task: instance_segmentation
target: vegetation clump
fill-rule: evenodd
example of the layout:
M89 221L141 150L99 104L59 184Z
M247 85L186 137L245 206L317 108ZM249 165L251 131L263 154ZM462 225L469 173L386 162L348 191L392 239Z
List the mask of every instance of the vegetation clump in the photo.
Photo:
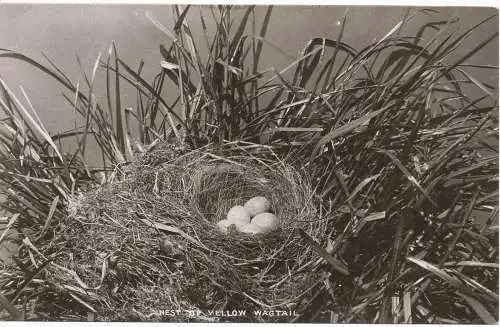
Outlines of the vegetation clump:
M413 323L496 323L498 314L498 89L473 77L468 69L498 69L493 66L468 64L468 60L499 36L496 32L467 51L456 52L468 37L495 17L489 17L461 34L448 32L455 20L435 20L423 25L415 36L405 36L404 27L415 15L431 17L433 10L410 12L382 38L358 51L342 41L345 17L336 39L312 38L299 57L282 71L261 68L260 57L273 8L248 7L234 23L230 5L207 8L199 13L204 28L208 11L216 21L214 34L204 29L209 55L203 57L187 21L192 7L172 9L178 20L171 32L149 12L147 17L172 40L170 47L161 46L161 70L151 83L120 59L113 44L106 60L98 59L88 82L87 95L56 67L47 67L19 53L2 49L0 57L23 60L53 77L69 92L68 102L84 119L79 129L56 135L48 134L33 110L25 106L1 79L0 107L6 117L0 121L0 188L8 199L1 206L10 214L9 227L20 232L20 248L13 265L6 265L0 274L0 303L13 319L83 320L213 320L284 321L275 316L215 317L206 310L291 310L297 313L285 321ZM216 228L231 207L260 194L270 200L281 227L267 235L246 235L233 230L227 235ZM98 102L92 88L98 66L104 67L107 77L106 104ZM121 107L120 84L128 83L137 90L138 105L135 109ZM92 170L85 162L88 140L95 141L102 156L102 166ZM160 311L167 304L171 310L203 310L199 316L170 315ZM68 155L57 142L76 137L78 150ZM179 94L167 100L161 90L174 86ZM262 25L257 31L257 11L262 10ZM429 29L439 31L428 38Z
M294 228L301 228L310 235L317 236L325 233L326 221L317 213L311 188L299 172L285 164L251 156L247 154L220 157L199 149L187 152L170 161L163 154L164 150L155 150L124 171L125 177L118 182L106 184L85 194L70 202L66 237L72 244L58 251L57 264L69 263L76 270L52 274L59 284L66 283L75 288L82 288L80 281L86 285L99 285L92 296L79 295L91 305L98 300L105 311L112 309L113 319L118 319L126 312L136 312L136 320L152 312L155 308L142 305L144 297L170 297L162 306L205 310L212 307L227 310L237 309L286 308L293 306L294 299L307 289L315 278L305 268L317 260L312 251L296 232ZM256 194L267 194L277 206L276 214L283 218L282 228L267 235L247 235L234 230L227 235L219 231L216 224L233 204L244 202ZM155 167L146 164L153 157L165 158L167 161L154 159ZM74 272L80 277L75 280Z

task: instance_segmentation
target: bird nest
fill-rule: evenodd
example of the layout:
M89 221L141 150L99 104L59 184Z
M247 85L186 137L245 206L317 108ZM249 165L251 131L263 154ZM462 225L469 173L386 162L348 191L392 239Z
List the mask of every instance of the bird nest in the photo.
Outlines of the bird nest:
M58 301L38 299L37 305L51 310L51 315L80 318L90 312L99 320L226 321L274 321L288 319L302 298L310 295L318 280L316 267L321 259L303 237L304 233L321 245L327 232L327 220L315 201L314 194L305 173L272 156L271 152L264 150L258 156L244 151L218 154L208 150L189 150L169 144L163 144L139 157L121 172L124 176L118 181L111 181L72 199L69 204L67 219L58 223L53 232L60 235L59 240L39 246L37 253L52 261L44 270L46 285L51 292L57 294ZM274 214L280 219L279 228L265 235L242 234L234 230L224 234L217 227L217 222L226 218L228 209L260 194L270 200ZM263 311L283 314L262 315Z

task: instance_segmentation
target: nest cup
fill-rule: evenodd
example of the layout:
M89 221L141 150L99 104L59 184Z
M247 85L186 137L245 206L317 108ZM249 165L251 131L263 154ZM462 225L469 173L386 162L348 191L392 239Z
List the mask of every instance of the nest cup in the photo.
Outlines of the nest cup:
M187 254L197 265L193 269L210 266L214 273L211 279L206 279L206 285L211 285L216 295L228 299L236 306L244 305L258 309L290 309L299 295L303 293L315 279L311 274L297 271L312 258L318 259L302 241L294 230L297 226L313 237L325 235L326 223L317 216L318 212L313 201L313 192L309 182L297 169L281 161L268 161L250 156L240 156L200 163L192 171L191 176L193 185L192 204L192 218L199 223L193 225L200 240L212 251L199 256L199 252ZM264 196L271 201L271 211L279 218L279 229L265 235L255 235L240 233L234 230L227 234L221 232L215 224L225 218L229 209L235 205L244 205L246 201L255 196ZM210 303L197 303L202 307ZM222 291L217 285L224 286Z
M277 176L265 171L259 167L253 165L244 167L236 165L221 163L222 164L211 165L202 169L194 176L195 180L195 191L193 199L193 206L199 215L205 219L209 224L215 224L221 220L226 219L226 214L233 206L238 205L243 206L250 198L260 195L278 204L282 203L279 195L275 196L277 189L273 186L273 182L276 182Z

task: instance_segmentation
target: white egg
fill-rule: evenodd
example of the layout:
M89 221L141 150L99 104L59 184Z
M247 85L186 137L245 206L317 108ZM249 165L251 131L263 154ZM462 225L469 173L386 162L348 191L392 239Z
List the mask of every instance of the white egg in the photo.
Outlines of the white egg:
M251 216L250 215L248 211L242 206L236 205L229 210L227 214L227 220L232 223L238 226L241 225L245 225L249 223L250 223Z
M226 234L230 233L229 232L229 227L234 223L229 222L227 219L225 219L218 222L217 225L220 231Z
M244 225L240 226L237 226L237 230L242 233L249 234L261 234L265 232L263 229L256 225L252 225L251 223L249 224Z
M267 212L270 210L271 204L269 200L262 196L257 196L252 198L245 203L244 208L250 213L251 217L255 216L261 213Z
M278 227L279 223L278 219L274 214L270 213L262 213L257 215L251 220L251 224L256 226L262 229L266 232L269 232L274 230Z

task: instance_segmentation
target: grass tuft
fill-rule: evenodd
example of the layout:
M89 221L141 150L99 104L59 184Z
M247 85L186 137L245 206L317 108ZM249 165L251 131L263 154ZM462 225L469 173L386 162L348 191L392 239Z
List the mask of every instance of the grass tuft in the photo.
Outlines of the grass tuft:
M286 321L384 323L495 323L498 316L498 90L470 73L469 68L497 70L493 65L472 65L467 62L499 36L495 32L466 51L460 47L494 17L488 17L461 34L452 31L456 20L433 21L430 10L410 11L380 39L358 51L343 40L346 14L336 39L314 38L280 71L263 65L261 53L264 46L275 46L265 38L271 23L271 6L265 13L259 29L257 7L247 7L236 22L230 5L199 9L204 39L196 41L188 23L194 7L172 7L177 20L170 29L148 12L148 19L169 37L170 43L159 47L163 60L153 81L148 82L140 73L120 59L114 44L104 60L97 59L91 78L87 80L88 93L79 85L74 85L52 61L46 66L22 54L2 48L0 57L23 61L53 77L70 94L65 96L71 108L86 120L84 125L58 135L48 134L25 93L26 107L4 81L0 82L2 118L0 122L0 189L8 200L1 204L20 237L15 263L0 272L1 302L13 319L83 320L166 320L170 318L151 314L160 304L185 309L290 309L299 313ZM215 226L229 207L258 193L269 195L282 222L280 231L262 238L218 234ZM90 170L85 161L85 143L94 140L102 154L103 166ZM124 82L137 90L137 108L121 108L120 91ZM92 90L98 68L106 69L106 99L102 105ZM405 35L405 26L418 15L428 19L414 35ZM56 141L78 138L79 151L66 154ZM167 99L164 89L175 87L177 95ZM214 317L201 316L196 319L207 321Z

